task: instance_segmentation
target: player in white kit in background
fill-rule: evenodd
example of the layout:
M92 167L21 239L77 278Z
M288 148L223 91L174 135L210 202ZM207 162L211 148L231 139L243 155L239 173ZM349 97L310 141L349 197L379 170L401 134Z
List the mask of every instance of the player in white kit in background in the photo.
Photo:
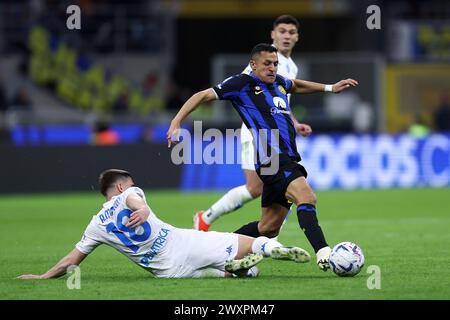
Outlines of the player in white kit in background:
M207 210L197 212L194 216L194 229L204 231L208 231L211 224L221 216L234 211L240 208L246 203L261 196L263 188L263 183L256 173L254 162L255 157L252 133L243 123L241 129L241 143L242 147L241 160L241 164L246 180L246 185L241 185L230 190ZM278 74L288 79L297 79L298 67L291 58L291 54L294 47L298 40L298 32L299 24L296 18L289 15L283 15L275 19L271 33L273 44L278 50ZM309 136L312 131L310 125L299 123L293 116L292 118L297 134L304 136ZM252 70L249 64L243 72L249 74ZM290 99L290 93L287 98ZM305 84L309 83L305 80Z
M103 172L100 176L100 188L107 201L103 205L102 209L93 217L86 229L82 238L71 252L45 273L40 275L28 274L17 277L21 279L43 279L60 277L65 274L70 266L78 265L101 244L105 244L114 248L135 263L150 272L156 277L167 278L253 276L257 276L259 272L255 265L265 257L302 263L310 261L310 256L308 252L298 247L284 247L277 241L263 237L254 238L233 233L215 232L203 232L195 230L177 228L158 219L147 204L144 192L140 188L135 187L131 175L127 171L116 169L110 169Z

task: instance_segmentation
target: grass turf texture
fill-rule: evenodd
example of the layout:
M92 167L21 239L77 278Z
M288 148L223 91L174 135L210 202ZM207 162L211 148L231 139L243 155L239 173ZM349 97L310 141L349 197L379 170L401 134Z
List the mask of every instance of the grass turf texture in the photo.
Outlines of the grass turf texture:
M103 200L99 194L52 194L0 196L1 231L0 278L0 299L226 299L285 299L289 300L308 299L450 299L450 259L448 254L450 246L450 189L413 189L406 190L336 191L318 192L318 218L331 246L342 241L352 241L361 246L367 262L360 274L353 278L339 278L330 271L324 273L317 268L312 250L304 235L299 229L296 215L292 214L279 239L283 244L303 247L312 253L313 261L308 264L297 264L287 261L275 261L267 259L259 264L261 274L259 278L249 279L157 279L108 246L99 246L81 265L81 290L69 290L66 286L67 277L49 280L15 280L16 275L44 273L72 249L81 236L92 215L98 211ZM180 193L176 191L147 191L147 199L154 212L163 220L179 227L191 228L192 213L200 209L205 209L219 197L219 193ZM249 203L239 211L219 219L211 229L221 231L233 231L245 223L259 218L259 200ZM366 283L371 275L366 272L369 265L378 265L381 271L381 289L368 290Z

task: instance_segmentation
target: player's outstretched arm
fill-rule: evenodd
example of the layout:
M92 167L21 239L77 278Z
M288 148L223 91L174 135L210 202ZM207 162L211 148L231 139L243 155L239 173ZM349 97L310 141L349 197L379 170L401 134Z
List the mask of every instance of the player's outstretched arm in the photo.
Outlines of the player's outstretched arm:
M341 80L338 82L332 85L332 92L335 93L339 93L351 87L356 87L359 83L355 80L348 78L350 79Z
M135 228L141 225L146 221L150 214L150 209L146 203L141 197L134 193L132 193L127 196L126 203L128 207L133 211L131 215L130 219L126 225L126 227L131 228Z
M193 111L201 104L207 102L218 99L215 91L211 88L198 92L193 95L186 101L172 121L169 129L167 133L168 147L170 147L173 142L172 140L174 137L176 142L179 139L180 131L179 131L182 121Z
M338 93L342 91L351 87L354 87L358 85L357 81L349 78L349 79L342 80L332 85L327 85L320 83L309 81L297 79L293 79L292 82L293 82L291 92L300 94L329 91L334 93Z
M50 269L45 273L40 275L35 275L31 274L21 275L16 278L20 279L43 279L56 278L66 274L68 267L72 265L78 265L84 260L87 255L81 252L77 249L74 249L66 256L59 261L55 266Z

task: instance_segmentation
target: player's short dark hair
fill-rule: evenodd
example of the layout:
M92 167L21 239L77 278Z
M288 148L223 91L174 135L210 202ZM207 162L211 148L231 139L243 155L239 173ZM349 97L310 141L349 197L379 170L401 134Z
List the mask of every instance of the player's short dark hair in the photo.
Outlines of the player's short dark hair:
M299 29L299 24L298 20L294 17L290 15L282 15L278 17L277 17L274 22L273 25L273 29L275 29L278 25L283 23L286 24L292 24L296 26L297 30Z
M132 178L131 174L127 171L118 169L109 169L102 172L99 177L99 181L100 189L101 193L105 196L109 188L114 185L117 181L121 179Z
M276 48L270 44L264 43L259 43L261 44L257 44L252 50L251 55L251 59L254 60L255 60L256 56L262 52L276 52L278 51L277 48Z

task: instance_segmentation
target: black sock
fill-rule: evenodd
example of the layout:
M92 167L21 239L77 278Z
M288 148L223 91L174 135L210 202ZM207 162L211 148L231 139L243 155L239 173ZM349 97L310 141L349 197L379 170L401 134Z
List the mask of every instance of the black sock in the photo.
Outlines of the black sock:
M234 232L235 233L236 233L249 236L256 238L261 236L260 232L259 234L258 225L259 221L254 221L243 226Z
M300 204L297 208L297 215L300 227L304 232L308 240L316 253L322 248L328 246L321 228L318 223L315 206L311 204Z

